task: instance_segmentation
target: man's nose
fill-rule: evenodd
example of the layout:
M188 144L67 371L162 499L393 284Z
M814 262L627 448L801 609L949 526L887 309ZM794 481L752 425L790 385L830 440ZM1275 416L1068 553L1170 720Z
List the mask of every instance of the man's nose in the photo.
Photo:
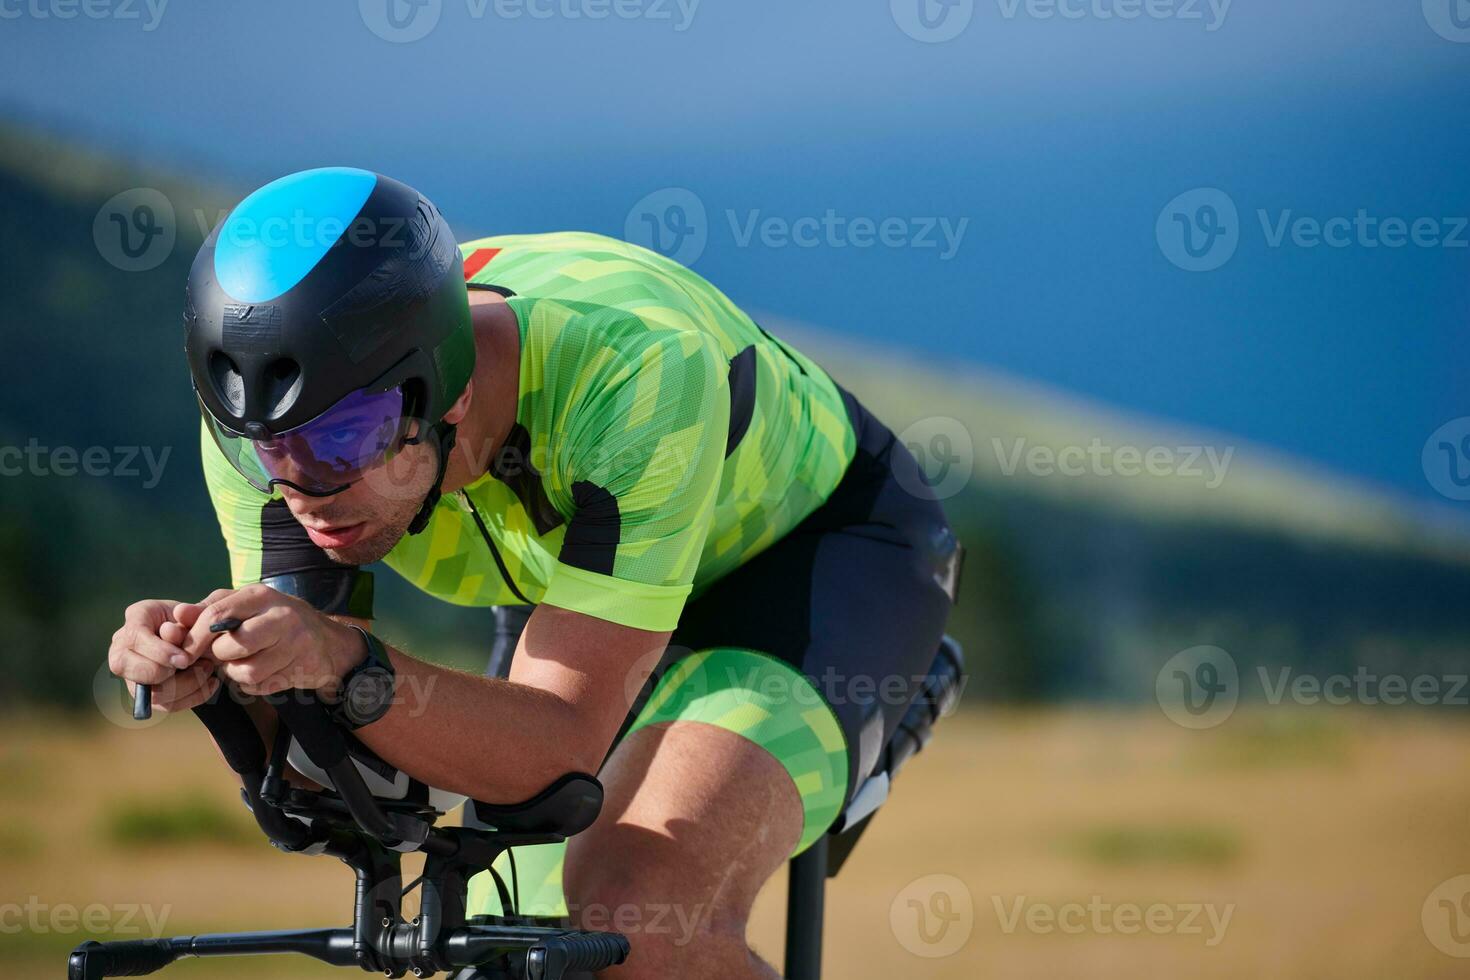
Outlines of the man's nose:
M288 508L295 517L310 516L320 511L329 505L330 498L313 496L302 492L284 484L278 484L278 488L287 504Z

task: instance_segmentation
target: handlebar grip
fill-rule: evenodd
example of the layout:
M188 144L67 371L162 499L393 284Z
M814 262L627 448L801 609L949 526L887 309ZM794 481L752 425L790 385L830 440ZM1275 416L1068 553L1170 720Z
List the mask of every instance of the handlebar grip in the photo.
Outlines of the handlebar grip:
M314 693L302 690L290 690L266 697L266 701L274 707L281 720L294 736L313 763L325 770L331 770L348 758L348 745L342 731L333 721L326 708Z
M83 942L70 954L68 968L68 980L99 980L106 977L142 976L155 972L175 961L179 954L167 939L112 942L105 944L94 941Z
M241 775L262 773L266 766L265 746L246 709L229 695L226 684L222 682L209 700L193 709L195 715L205 726L233 771Z
M568 934L547 939L531 949L527 957L527 973L530 980L559 980L567 970L593 972L623 963L629 954L630 947L627 939L622 934L589 932Z

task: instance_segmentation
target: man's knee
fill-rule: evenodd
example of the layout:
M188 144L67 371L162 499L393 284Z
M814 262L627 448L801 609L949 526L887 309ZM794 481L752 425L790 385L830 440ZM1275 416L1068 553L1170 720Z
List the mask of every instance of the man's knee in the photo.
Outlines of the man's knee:
M613 861L601 856L593 862L568 863L565 885L569 911L580 928L621 932L630 940L630 959L615 975L622 980L637 980L644 977L694 976L698 965L721 961L732 955L745 957L746 910L716 901L714 896L691 894L676 872L659 854L638 853L638 848L624 848Z

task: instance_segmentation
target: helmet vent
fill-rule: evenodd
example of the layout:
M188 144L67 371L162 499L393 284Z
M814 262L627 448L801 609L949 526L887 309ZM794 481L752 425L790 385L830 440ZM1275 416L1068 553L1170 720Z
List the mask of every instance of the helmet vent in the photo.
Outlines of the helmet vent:
M283 414L295 401L300 389L301 375L300 365L294 359L282 358L273 361L267 365L260 378L262 402L269 418L276 418Z
M238 368L232 359L222 351L216 350L209 355L209 373L216 394L232 413L237 416L243 413L245 403L244 394L244 380Z

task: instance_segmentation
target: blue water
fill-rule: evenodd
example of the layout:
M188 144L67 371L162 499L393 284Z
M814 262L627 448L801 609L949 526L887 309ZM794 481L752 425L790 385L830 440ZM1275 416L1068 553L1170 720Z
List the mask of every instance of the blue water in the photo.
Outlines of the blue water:
M1425 480L1420 451L1435 428L1470 411L1470 181L1470 2L1239 0L1220 17L1204 2L1177 0L1189 17L1103 19L1119 0L1066 0L1075 20L1004 0L975 4L969 25L949 42L919 43L897 25L916 22L917 0L815 3L702 0L687 20L674 0L620 0L642 17L532 17L521 0L485 5L443 0L436 27L420 41L391 44L367 29L385 0L348 4L168 4L157 19L138 1L139 19L35 16L50 0L31 0L19 18L0 21L8 111L116 148L249 186L309 165L358 165L401 177L432 196L463 235L579 227L620 235L661 230L666 248L699 244L693 264L744 304L942 357L973 360L1140 412L1239 434L1422 499L1448 503ZM1290 221L1356 217L1421 220L1421 243L1392 248L1351 231L1345 247L1293 244ZM1159 237L1155 223L1172 198L1196 188L1219 188L1238 212L1228 224L1190 199L1162 224L1202 246L1216 228L1237 250L1213 271L1185 272L1182 238ZM868 220L872 239L887 218L890 243L853 244L850 222ZM537 0L536 11L597 11L597 0ZM815 233L814 245L781 244L781 223ZM945 224L959 244L946 258Z

